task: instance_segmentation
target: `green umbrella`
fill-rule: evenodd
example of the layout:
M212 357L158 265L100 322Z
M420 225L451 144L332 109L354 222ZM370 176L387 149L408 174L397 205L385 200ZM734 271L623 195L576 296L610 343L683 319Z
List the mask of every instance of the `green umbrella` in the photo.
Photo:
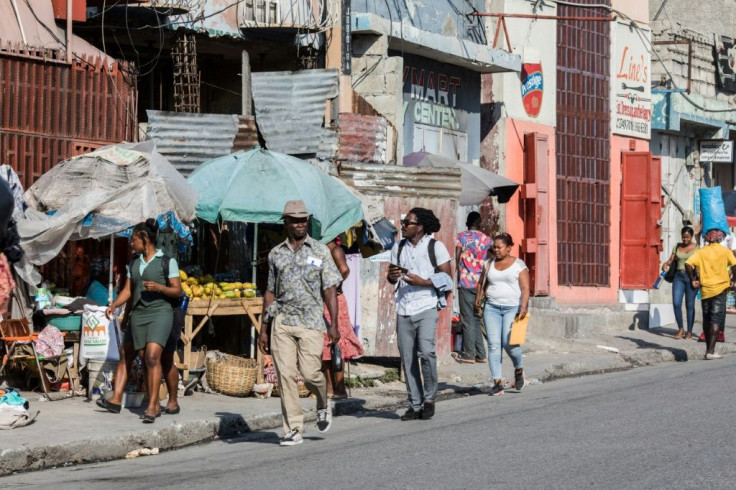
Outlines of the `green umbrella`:
M326 174L307 162L291 156L257 148L245 152L241 151L211 160L200 165L187 179L198 192L199 198L195 211L198 218L213 223L219 220L258 223L280 223L285 202L291 200L302 200L313 217L313 236L325 243L364 219L360 200L347 190L336 178Z

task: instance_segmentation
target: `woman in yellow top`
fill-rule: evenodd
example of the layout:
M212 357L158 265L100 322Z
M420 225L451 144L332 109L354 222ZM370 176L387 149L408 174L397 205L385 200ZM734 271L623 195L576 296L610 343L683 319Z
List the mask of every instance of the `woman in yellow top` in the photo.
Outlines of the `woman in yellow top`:
M686 260L686 267L692 286L696 289L700 288L703 314L703 328L706 339L706 352L705 359L709 360L722 358L715 351L718 330L725 327L726 301L726 290L733 285L733 278L736 274L736 258L731 250L720 243L725 237L725 232L715 229L707 232L704 238L708 245L697 250L691 257Z

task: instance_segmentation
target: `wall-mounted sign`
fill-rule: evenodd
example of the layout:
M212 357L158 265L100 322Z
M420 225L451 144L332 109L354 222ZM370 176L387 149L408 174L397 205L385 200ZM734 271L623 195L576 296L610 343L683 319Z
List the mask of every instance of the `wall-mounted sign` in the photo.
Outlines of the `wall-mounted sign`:
M480 74L465 68L411 54L390 51L389 56L403 56L404 63L403 70L403 144L404 154L420 151L440 154L464 161L480 158Z
M619 22L614 23L614 47L611 62L612 75L611 82L613 95L612 100L612 133L622 135L645 139L650 139L651 131L651 57L646 38L651 38L650 31L640 27L634 28L628 23Z
M700 162L720 162L731 163L733 160L733 141L727 140L700 140Z
M525 63L522 65L521 78L521 92L523 105L527 114L531 117L537 117L541 110L544 86L543 85L543 76L541 63Z
M731 92L736 92L736 48L733 37L721 36L716 35L715 43L716 47L716 61L719 81L722 89Z

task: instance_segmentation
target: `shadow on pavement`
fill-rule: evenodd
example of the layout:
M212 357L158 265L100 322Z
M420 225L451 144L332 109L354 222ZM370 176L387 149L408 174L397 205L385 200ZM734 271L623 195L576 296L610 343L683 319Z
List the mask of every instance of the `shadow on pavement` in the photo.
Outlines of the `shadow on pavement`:
M671 352L677 362L683 362L688 361L688 353L683 349L665 346L652 342L641 339L622 336L618 336L617 338L630 341L636 344L638 348L643 349L662 350Z
M228 412L216 412L215 414L220 420L218 432L218 436L223 437L236 433L242 433L251 432L252 430L247 423L241 414L239 414Z

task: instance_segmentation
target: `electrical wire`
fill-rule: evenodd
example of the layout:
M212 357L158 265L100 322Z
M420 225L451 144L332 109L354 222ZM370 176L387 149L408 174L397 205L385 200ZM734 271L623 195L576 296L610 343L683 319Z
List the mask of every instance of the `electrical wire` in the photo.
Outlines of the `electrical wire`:
M635 20L626 14L610 6L602 4L583 4L562 0L542 0L543 2L548 1L555 4L583 8L598 8L605 9L617 15L623 19L630 22L631 27L635 29L640 37L648 46L651 52L653 52L661 64L663 69L670 79L676 90L681 90L676 83L674 77L667 67L647 35L643 35L643 30ZM736 108L732 109L714 109L708 108L700 104L691 98L688 94L683 91L676 92L695 108L702 111L710 113L728 113L735 112Z
M209 86L235 95L239 96L243 95L239 92L236 92L226 88L200 80L201 84Z
M26 5L36 21L43 28L61 45L66 45L59 37L57 33L52 28L45 24L35 11L29 0L24 0ZM130 112L127 101L123 98L118 89L110 69L105 69L104 71L109 77L118 98L122 102L126 112L126 117L128 117L135 123L137 122L136 118ZM73 52L72 53L73 58L80 64L90 67L95 67L95 65ZM104 48L104 34L103 37L103 52L105 56L104 64L108 65L108 59L113 59L113 63L116 63L115 59L109 56ZM104 19L106 0L103 0L103 5L102 16L104 25ZM126 125L126 140L127 138L127 127Z

